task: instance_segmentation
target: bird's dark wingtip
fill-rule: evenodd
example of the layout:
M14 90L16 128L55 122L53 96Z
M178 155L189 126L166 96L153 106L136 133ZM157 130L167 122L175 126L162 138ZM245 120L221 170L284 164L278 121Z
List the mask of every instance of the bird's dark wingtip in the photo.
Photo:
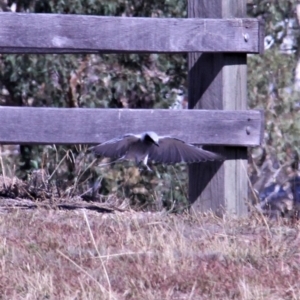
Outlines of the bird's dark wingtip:
M212 153L215 154L211 157L205 158L207 159L202 160L202 162L209 162L216 161L221 162L226 160L226 157L222 155L216 153Z
M218 161L222 161L226 160L226 157L222 155L218 154L216 155L219 156L215 159Z

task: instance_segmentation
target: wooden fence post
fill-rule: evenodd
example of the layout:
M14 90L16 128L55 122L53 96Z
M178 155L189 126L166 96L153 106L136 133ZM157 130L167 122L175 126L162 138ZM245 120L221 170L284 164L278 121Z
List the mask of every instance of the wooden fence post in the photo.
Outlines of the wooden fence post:
M228 110L247 109L247 67L246 54L235 53L189 53L189 108L196 109L215 109ZM209 148L223 154L229 159L222 164L213 162L209 163L191 165L189 168L189 197L192 208L196 211L206 211L211 210L218 214L222 214L225 212L241 215L246 214L247 210L245 203L247 199L247 147L214 147ZM188 0L188 17L201 18L233 18L246 16L246 0L228 0L224 1L216 0ZM201 135L201 127L198 134Z

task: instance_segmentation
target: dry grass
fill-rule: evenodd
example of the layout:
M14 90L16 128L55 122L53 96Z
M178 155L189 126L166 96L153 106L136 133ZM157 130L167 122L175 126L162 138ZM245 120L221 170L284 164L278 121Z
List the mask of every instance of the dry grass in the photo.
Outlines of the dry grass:
M225 218L221 220L209 215L195 217L189 216L168 215L161 213L140 213L130 212L110 214L99 214L82 210L74 212L38 209L34 211L17 211L0 214L0 299L7 299L300 299L300 293L300 223L286 224L282 221L267 221L254 214L244 219Z

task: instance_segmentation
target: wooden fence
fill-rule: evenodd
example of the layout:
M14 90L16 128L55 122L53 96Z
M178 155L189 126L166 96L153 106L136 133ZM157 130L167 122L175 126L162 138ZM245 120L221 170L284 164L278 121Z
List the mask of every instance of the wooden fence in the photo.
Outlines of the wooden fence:
M109 17L73 15L0 13L0 53L122 53L126 52L189 53L189 108L194 110L90 109L76 108L70 109L19 107L0 107L0 143L27 144L58 144L99 143L124 133L151 130L163 135L168 134L185 140L190 143L213 145L212 149L224 154L228 158L224 163L216 162L191 165L189 169L189 198L195 209L206 210L211 209L216 212L226 211L240 215L246 213L247 185L247 146L261 145L264 127L263 114L259 111L247 110L246 53L263 53L264 26L260 20L245 18L246 0L189 0L188 5L188 19Z

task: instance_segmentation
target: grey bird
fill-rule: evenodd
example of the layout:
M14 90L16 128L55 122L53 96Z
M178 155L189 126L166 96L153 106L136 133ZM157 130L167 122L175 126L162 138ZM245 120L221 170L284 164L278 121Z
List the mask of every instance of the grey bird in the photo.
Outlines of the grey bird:
M121 137L110 140L96 146L90 148L96 156L100 156L123 160L134 160L139 166L142 162L146 166L149 171L152 171L147 164L148 160L163 164L190 163L194 163L206 161L225 160L222 156L218 154L198 148L179 139L168 136L159 136L154 132L150 131L139 134L126 134Z
M224 160L223 156L194 146L179 139L168 136L160 136L152 131L148 131L138 134L126 134L121 137L113 139L93 147L89 148L96 156L100 156L109 157L115 159L135 160L137 164L143 163L149 171L152 171L147 164L148 160L165 164L187 163L187 164L207 161L220 160Z

